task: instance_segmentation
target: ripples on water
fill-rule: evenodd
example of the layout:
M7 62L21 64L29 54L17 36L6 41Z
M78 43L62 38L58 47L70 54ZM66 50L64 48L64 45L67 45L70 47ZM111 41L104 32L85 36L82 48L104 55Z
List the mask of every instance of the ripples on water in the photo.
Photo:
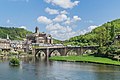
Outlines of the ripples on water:
M8 61L9 60L4 60L1 62L0 63L0 80L120 80L120 67L118 66L105 65L95 64L87 63L71 62L62 62L43 60L39 58L34 58L30 57L32 58L27 58L21 59L21 63L20 67L13 67L9 66Z

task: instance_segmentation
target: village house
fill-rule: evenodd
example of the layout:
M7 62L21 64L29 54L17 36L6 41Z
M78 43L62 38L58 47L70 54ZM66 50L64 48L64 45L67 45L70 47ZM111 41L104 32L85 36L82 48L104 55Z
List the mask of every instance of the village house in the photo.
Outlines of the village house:
M23 48L23 41L17 40L12 40L10 43L10 47L16 51L18 50L22 50Z
M3 50L10 50L10 41L6 39L1 39L0 37L0 49Z

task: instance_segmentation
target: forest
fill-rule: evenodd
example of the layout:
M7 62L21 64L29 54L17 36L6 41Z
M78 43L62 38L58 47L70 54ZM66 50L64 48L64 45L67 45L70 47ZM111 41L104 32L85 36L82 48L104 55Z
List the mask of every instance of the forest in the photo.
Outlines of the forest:
M31 33L33 33L22 28L8 27L0 27L0 38L2 38L6 39L7 38L7 34L11 40L22 40L26 38L26 35Z
M103 46L101 45L106 45L112 41L114 40L114 44L117 45L119 45L120 44L118 40L116 40L116 36L120 34L120 19L115 19L117 20L114 20L110 22L108 22L94 29L90 32L83 35L76 36L71 38L70 39L63 42L65 46L66 45L71 45L86 46L91 46L99 45Z

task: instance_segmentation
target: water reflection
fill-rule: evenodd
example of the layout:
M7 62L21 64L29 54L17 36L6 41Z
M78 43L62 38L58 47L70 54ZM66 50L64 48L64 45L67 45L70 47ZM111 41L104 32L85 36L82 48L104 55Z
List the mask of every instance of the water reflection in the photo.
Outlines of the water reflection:
M20 67L12 67L8 65L8 59L3 59L1 63L0 61L0 79L3 80L120 80L120 67L118 66L105 65L95 64L87 63L71 62L64 62L50 61L47 59L45 59L37 57L31 57L27 58L21 58L21 63Z

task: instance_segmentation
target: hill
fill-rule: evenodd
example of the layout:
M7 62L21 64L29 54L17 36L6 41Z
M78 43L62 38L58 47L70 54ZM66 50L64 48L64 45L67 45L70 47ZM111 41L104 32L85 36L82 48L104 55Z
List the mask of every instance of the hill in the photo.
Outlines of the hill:
M10 36L8 37L12 40L24 40L22 39L26 38L26 34L28 34L33 33L22 28L18 28L10 27L0 27L0 38L5 38L6 40L8 34Z
M53 38L53 43L56 44L60 44L64 42Z
M120 34L120 19L115 19L117 20L114 20L110 22L108 22L94 29L90 32L83 35L76 36L71 38L68 40L64 41L64 44L67 45L76 45L80 46L95 45L99 45L98 41L99 42L101 40L104 42L102 43L106 43L106 41L110 42L109 41L111 37L110 36L112 35L111 32L113 30L115 33L114 39L116 35ZM113 26L115 30L112 29L112 26ZM119 44L120 44L120 43L116 43Z

